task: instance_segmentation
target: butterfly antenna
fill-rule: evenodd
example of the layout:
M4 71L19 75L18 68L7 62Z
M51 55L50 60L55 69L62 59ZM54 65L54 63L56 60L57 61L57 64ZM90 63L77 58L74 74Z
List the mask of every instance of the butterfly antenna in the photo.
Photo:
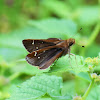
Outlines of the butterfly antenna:
M73 35L73 37L75 37L77 33L78 34L82 29L81 27L78 32Z

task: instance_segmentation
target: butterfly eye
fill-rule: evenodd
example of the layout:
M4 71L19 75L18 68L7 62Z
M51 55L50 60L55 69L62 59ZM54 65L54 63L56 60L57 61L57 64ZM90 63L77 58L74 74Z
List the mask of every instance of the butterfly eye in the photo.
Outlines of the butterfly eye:
M73 44L73 42L71 42L70 41L69 46L72 46Z

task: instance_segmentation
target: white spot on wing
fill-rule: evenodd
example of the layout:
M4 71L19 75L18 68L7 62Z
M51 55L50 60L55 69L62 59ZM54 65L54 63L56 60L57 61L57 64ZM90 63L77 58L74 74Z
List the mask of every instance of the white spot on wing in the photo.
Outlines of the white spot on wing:
M38 49L38 47L35 48Z
M34 56L36 56L37 52L35 52Z
M33 45L34 43L34 39L32 43Z
M40 57L37 58L40 59Z

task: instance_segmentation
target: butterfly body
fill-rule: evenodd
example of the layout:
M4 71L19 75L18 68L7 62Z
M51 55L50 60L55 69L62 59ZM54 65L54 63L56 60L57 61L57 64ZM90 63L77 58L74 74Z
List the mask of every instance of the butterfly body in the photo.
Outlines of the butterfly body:
M55 60L64 55L68 54L70 50L70 45L71 47L74 43L75 45L75 39L69 38L71 39L66 40L62 40L57 38L50 38L48 39L27 39L23 40L23 44L26 49L29 53L26 57L26 61L30 64L34 66L38 66L40 70L41 69L45 69L49 67Z

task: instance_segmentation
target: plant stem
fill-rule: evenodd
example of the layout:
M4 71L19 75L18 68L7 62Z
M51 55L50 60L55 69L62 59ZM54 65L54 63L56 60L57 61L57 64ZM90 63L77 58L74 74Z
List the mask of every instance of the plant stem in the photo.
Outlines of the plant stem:
M88 88L82 98L82 100L85 100L88 95L90 92L94 83L94 82L93 78Z
M99 28L100 28L99 24L97 24L90 38L89 37L89 41L86 47L90 46L95 39L99 33Z
M81 55L85 56L84 55L87 49L93 42L99 33L100 26L99 22L95 27L95 28L90 37L88 41L88 43L85 48L81 51Z

